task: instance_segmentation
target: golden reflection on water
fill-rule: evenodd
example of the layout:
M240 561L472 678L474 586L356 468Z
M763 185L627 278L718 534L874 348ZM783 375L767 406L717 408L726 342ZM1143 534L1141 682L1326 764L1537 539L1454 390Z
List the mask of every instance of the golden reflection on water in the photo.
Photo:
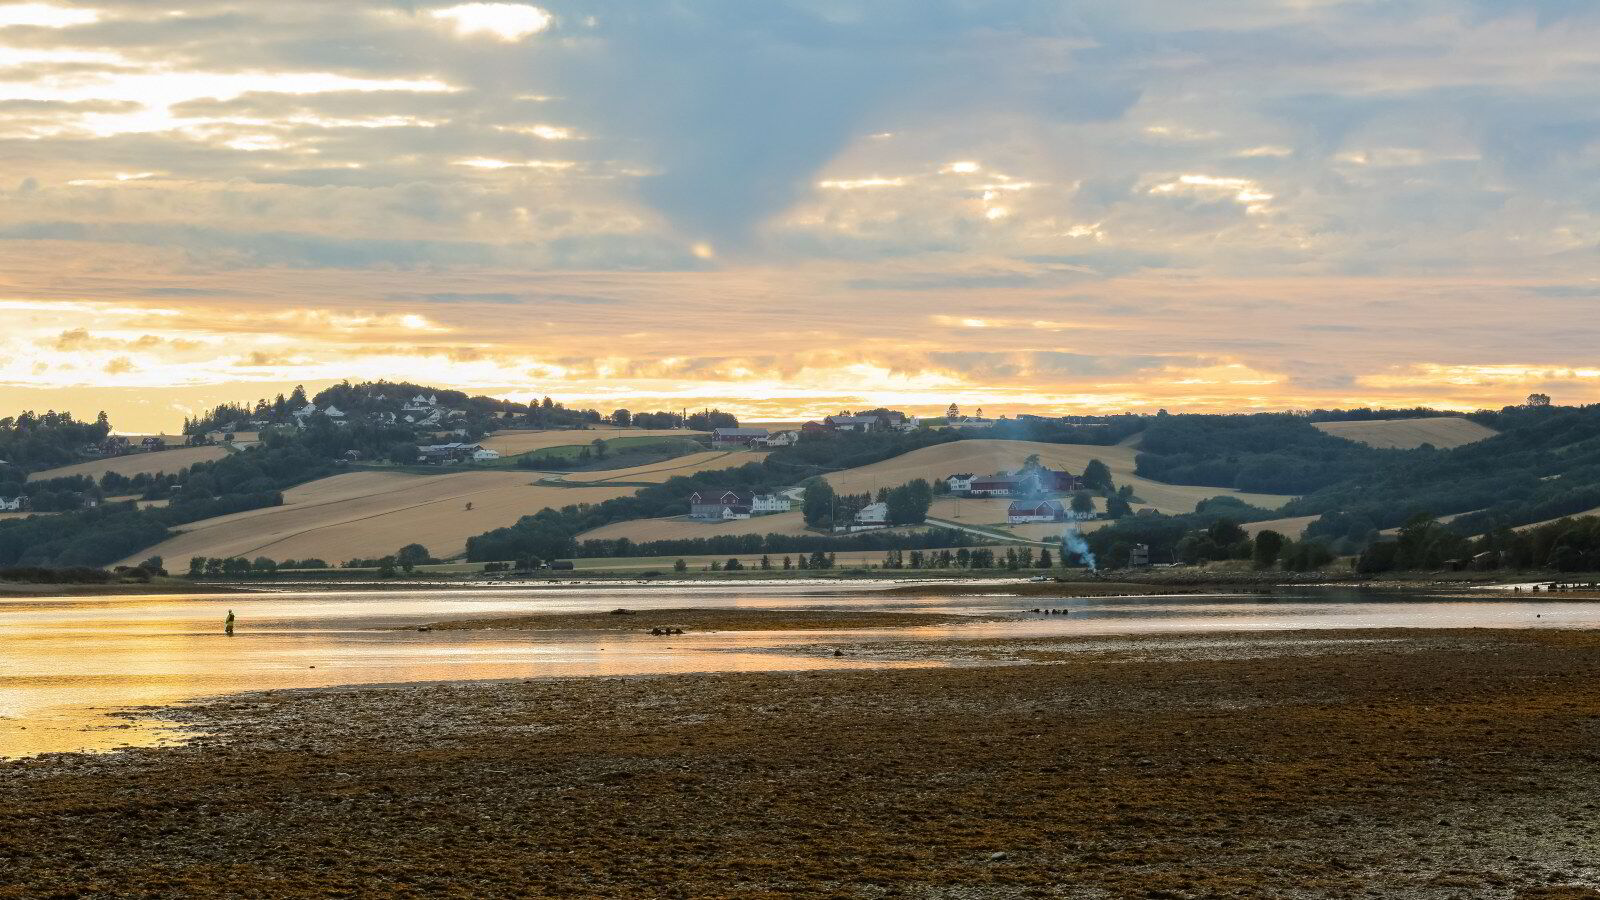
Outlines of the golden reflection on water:
M939 658L864 659L791 649L799 643L1005 638L1305 628L1408 627L1600 627L1600 603L1410 602L1387 597L1155 597L1058 600L1049 604L1073 610L1067 617L1027 613L1042 600L996 594L982 599L883 595L864 589L699 585L691 588L522 590L359 592L188 597L0 598L0 757L157 744L182 737L159 720L118 716L129 707L164 706L241 691L472 679L806 670L826 668L943 665ZM1005 622L805 632L701 632L665 639L632 632L416 632L417 623L544 612L598 611L619 606L642 611L697 606L922 610L1014 615ZM237 634L224 636L221 623L229 608L238 614Z

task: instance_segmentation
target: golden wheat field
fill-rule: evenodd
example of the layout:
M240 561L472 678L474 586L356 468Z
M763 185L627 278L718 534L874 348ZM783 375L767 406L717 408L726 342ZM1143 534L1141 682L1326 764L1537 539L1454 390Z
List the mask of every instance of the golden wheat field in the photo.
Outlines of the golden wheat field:
M1231 496L1263 508L1276 509L1293 498L1285 495L1247 493L1223 488L1164 484L1133 475L1135 449L1128 446L1106 446L995 440L965 440L921 449L889 460L828 475L827 480L840 493L874 492L883 487L893 487L915 478L940 479L956 473L988 474L1019 468L1030 454L1038 454L1045 465L1079 474L1091 459L1099 459L1108 466L1117 485L1132 484L1138 501L1135 506L1147 506L1168 514L1193 512L1198 501L1218 496Z
M621 438L664 437L692 438L704 433L684 430L656 430L606 427L583 430L510 431L493 434L479 442L485 449L495 450L504 456L513 456L551 447L587 445L597 439L610 440Z
M129 477L139 474L174 474L197 463L220 459L230 451L220 446L184 447L151 453L136 452L121 456L95 460L32 473L29 477L29 481L84 475L98 480L109 471Z
M613 523L580 535L580 540L626 538L635 542L735 535L763 535L771 533L790 535L816 534L806 530L802 514L797 508L795 511L726 522L703 522L680 517L638 520Z
M1494 430L1465 418L1453 417L1394 420L1325 422L1314 423L1314 427L1332 435L1381 449L1416 449L1426 443L1440 449L1447 449L1477 442L1499 434Z
M139 554L139 560L154 554L163 556L171 566L182 567L190 557L266 556L275 560L317 557L332 563L386 555L411 542L424 544L436 557L445 558L463 553L467 538L514 522L547 507L597 502L631 493L634 488L605 486L567 488L534 486L537 473L505 471L469 471L435 475L358 472L333 476L285 491L285 505L223 516L183 526L181 534Z
M1320 516L1313 515L1307 516L1291 517L1247 523L1241 526L1252 538L1264 531L1269 530L1275 531L1289 538L1299 539L1308 525L1317 520Z
M689 475L704 471L730 468L764 460L767 452L736 450L732 451L709 451L691 454L659 462L623 469L577 472L559 476L563 482L574 484L643 483L660 484L673 477Z

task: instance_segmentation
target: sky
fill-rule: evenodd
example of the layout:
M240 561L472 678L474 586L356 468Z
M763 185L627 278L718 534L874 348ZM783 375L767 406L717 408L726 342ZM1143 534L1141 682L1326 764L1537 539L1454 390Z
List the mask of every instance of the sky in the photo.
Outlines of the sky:
M517 399L547 395L603 411L718 406L752 420L786 420L880 405L933 414L952 402L990 414L1245 410L1418 405L1496 409L1540 390L1565 403L1600 402L1600 5L1586 0L857 0L584 0L513 3L211 0L0 3L0 416L26 408L110 413L120 431L172 430L201 408L345 380L407 380Z

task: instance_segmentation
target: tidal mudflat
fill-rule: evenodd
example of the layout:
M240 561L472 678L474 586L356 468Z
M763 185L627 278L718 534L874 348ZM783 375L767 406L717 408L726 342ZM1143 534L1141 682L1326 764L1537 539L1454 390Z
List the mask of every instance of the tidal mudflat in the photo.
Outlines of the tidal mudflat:
M259 692L181 708L175 713L209 735L186 745L0 763L0 896L116 894L159 896L615 896L750 897L776 894L951 897L1423 897L1596 898L1600 875L1600 634L1590 630L1390 629L941 640L926 653L981 663L937 668L573 678ZM891 650L838 636L852 655Z

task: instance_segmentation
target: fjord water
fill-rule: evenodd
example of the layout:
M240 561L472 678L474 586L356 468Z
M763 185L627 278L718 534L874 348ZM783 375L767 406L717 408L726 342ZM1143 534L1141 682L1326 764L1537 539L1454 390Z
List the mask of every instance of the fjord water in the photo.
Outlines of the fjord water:
M1267 596L1161 596L1046 600L1008 594L1004 584L987 596L953 598L882 593L881 585L704 583L640 586L573 584L552 587L346 592L316 591L240 595L0 598L0 757L154 744L174 737L160 722L116 716L129 707L158 706L241 691L448 680L739 671L784 671L843 667L941 665L936 651L925 658L837 657L815 646L825 641L872 642L1297 629L1423 627L1600 627L1600 602L1539 602L1486 594L1482 600L1442 600L1331 590ZM663 638L647 635L651 611L688 607L947 612L1005 619L954 625L819 631L705 632ZM527 631L416 631L421 623L545 612L596 612L621 607L639 611L640 630L629 632ZM238 615L237 634L224 636L221 623L230 608ZM1067 616L1029 614L1040 605L1072 610Z

